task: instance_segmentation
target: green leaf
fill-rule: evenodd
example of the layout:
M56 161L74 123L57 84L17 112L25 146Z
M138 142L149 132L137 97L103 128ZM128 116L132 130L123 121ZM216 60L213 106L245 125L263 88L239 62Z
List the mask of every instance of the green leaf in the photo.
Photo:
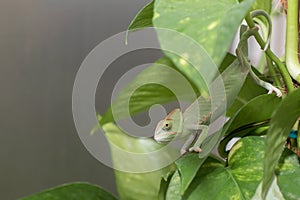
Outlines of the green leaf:
M194 178L197 172L203 163L204 163L205 159L199 159L198 155L196 154L189 154L185 156L184 156L175 162L176 165L181 177L181 185L180 194L183 195Z
M267 91L256 83L250 75L248 75L243 86L240 91L235 100L231 106L227 111L226 115L229 117L233 117L236 113L240 109L244 106L252 99L260 95L265 94L266 94Z
M226 166L218 160L212 157L208 157L205 162L198 171L195 178L183 196L183 199L193 200L204 199L224 200L231 199L251 199L253 195L257 193L257 189L261 182L263 174L263 167L266 139L261 137L253 136L240 139L231 150L228 159L228 166ZM279 176L278 177L278 187L277 184L273 186L273 190L281 193L288 199L297 199L299 196L299 179L297 178L300 172L299 162L295 154L290 153L282 158L280 167L278 169ZM183 179L183 175L181 175L181 179ZM273 195L279 195L274 193Z
M118 192L121 199L158 199L159 188L162 176L172 170L172 162L178 157L178 153L171 150L160 151L163 146L156 143L153 139L147 138L136 138L128 135L123 132L113 123L107 123L102 126L110 145L113 164L115 171L116 180Z
M267 193L268 189L274 178L275 174L275 170L282 152L283 150L284 144L289 133L297 119L300 115L300 89L297 90L289 94L281 103L275 111L273 115L270 123L270 127L267 134L267 145L265 155L264 169L264 173L262 189L263 190L262 194L264 197Z
M228 167L226 167L217 160L210 158L202 165L196 178L193 182L191 188L195 188L190 194L187 199L191 200L196 199L212 199L216 200L220 199L224 200L229 199L250 199L254 194L262 176L264 149L264 139L257 137L247 137L240 140L231 150L228 160Z
M219 67L219 69L220 73L221 73L236 60L237 57L230 53L227 53Z
M160 184L162 172L157 171L146 173L129 173L117 171L115 171L115 172L117 188L119 195L120 199L130 199L135 200L143 199L148 200L157 199L159 195Z
M181 99L182 101L191 102L195 100L199 94L195 87L186 77L176 70L172 62L168 58L164 57L159 60L154 64L150 66L139 74L130 84L126 86L113 102L111 107L107 110L102 119L101 122L102 125L108 122L116 121L122 119L126 118L130 116L149 109L152 105L157 104L162 104ZM114 112L111 112L113 108Z
M176 171L173 175L170 181L166 195L166 200L181 200L180 190L181 188L181 179L178 171Z
M101 199L110 200L116 200L116 198L111 194L107 192L98 186L86 183L69 183L71 184L66 184L53 188L46 190L41 192L21 199L22 200L81 200L85 199L92 200L103 200Z
M265 94L252 99L235 114L230 120L226 126L223 130L223 134L226 136L221 142L219 148L219 152L222 156L226 157L226 144L234 137L241 137L245 136L245 132L242 132L241 127L245 126L249 126L249 128L254 127L258 127L261 123L265 124L264 122L270 119L274 111L280 103L281 99L275 96L276 95ZM250 131L246 132L247 133Z
M160 188L158 196L158 200L165 200L168 187L171 179L174 173L174 171L170 173L169 173L166 175L167 177L161 179Z
M128 28L128 32L129 31L140 29L147 27L151 27L152 25L153 12L154 4L154 0L152 1L142 8L139 12L131 22Z
M294 200L299 199L300 194L299 187L300 180L298 177L300 176L299 159L295 153L290 150L286 148L285 148L282 154L279 162L279 166L277 166L277 169L278 177L275 177L272 182L270 188L266 197L266 199L281 199ZM261 183L257 190L255 196L251 199L255 200L258 199L262 199L262 185Z
M300 178L299 180L300 175L299 160L297 156L294 153L287 149L285 149L283 158L279 165L281 165L279 174L278 179L278 185L279 185L285 199L289 199L294 200L299 199L300 193L299 187L300 183Z
M280 103L282 99L277 97L275 94L265 94L256 97L251 100L245 105L234 115L230 121L230 125L226 131L228 135L229 134L240 127L250 124L251 124L264 121L270 119L274 111L278 106Z
M275 178L272 183L270 187L270 189L265 199L279 200L283 200L285 199L282 193L281 192L279 187L277 183L277 178ZM253 197L252 196L252 200L258 200L256 199L262 200L262 193L261 195L262 189L262 185L261 182L257 189Z
M234 0L211 1L201 0L183 0L179 1L173 0L155 0L153 23L155 27L172 29L191 37L196 41L206 50L217 66L219 66L225 55L230 44L233 39L237 29L244 17L250 9L254 1L255 0L246 0L240 3ZM170 38L166 38L166 35L158 33L159 41L162 46L170 40ZM176 59L172 55L171 58L176 65L180 67L180 63L176 62ZM192 55L188 55L190 58Z

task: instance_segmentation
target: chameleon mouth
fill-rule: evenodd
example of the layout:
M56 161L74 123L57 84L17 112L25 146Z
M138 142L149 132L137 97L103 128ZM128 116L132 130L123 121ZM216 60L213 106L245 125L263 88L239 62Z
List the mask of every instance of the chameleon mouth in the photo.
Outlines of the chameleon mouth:
M165 141L155 141L159 144L167 144L169 142Z
M177 133L175 132L168 132L166 133L162 133L158 135L154 136L154 140L158 142L159 143L166 143L170 141L173 137L172 136L171 138L167 136L174 135Z

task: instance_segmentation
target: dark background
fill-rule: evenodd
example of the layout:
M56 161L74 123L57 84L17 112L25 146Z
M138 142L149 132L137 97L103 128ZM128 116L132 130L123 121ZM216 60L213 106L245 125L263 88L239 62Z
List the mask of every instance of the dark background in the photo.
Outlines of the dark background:
M99 162L90 155L81 142L75 129L72 114L72 89L77 70L85 57L98 43L115 34L125 30L135 15L150 0L0 0L0 89L1 93L0 104L0 199L6 200L19 198L59 184L76 181L85 181L97 184L116 194L113 171ZM107 83L97 94L102 94L103 99L99 98L97 102L100 112L105 110L109 104L109 100L113 83L117 77L133 65L153 61L158 57L157 51L132 54L115 62L112 67L117 67L121 70L109 70L102 83Z

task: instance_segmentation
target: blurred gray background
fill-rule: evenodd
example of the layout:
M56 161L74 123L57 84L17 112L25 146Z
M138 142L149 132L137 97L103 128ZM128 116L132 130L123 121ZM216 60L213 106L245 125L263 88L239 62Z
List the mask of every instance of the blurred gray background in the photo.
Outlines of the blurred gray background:
M116 194L113 171L99 162L90 155L81 142L76 132L72 116L71 102L72 88L76 73L86 55L99 43L110 36L125 30L135 15L149 0L0 0L0 89L1 93L0 104L0 199L6 200L19 198L59 184L75 181L85 181L97 184ZM109 106L111 91L114 83L122 73L135 65L153 61L160 56L160 52L150 51L132 53L115 61L101 82L107 84L98 90L97 97L97 107L101 113Z

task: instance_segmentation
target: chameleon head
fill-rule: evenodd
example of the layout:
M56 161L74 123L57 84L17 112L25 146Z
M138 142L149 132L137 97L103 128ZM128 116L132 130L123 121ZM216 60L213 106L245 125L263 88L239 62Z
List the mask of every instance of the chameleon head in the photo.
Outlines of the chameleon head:
M183 118L182 111L181 113L180 109L175 109L167 115L165 119L161 120L157 125L154 136L154 139L159 143L165 143L171 141L174 137L182 132L182 128Z

